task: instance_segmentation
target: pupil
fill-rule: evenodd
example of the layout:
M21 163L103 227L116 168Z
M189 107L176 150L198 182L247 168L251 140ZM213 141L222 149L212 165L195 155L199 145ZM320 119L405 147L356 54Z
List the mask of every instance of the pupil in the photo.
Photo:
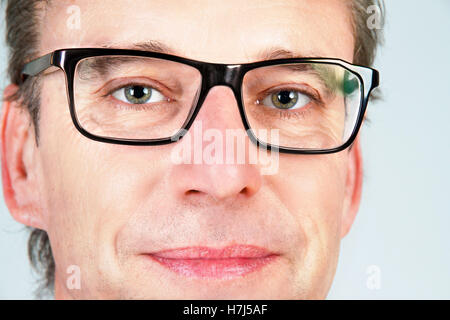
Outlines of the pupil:
M130 88L130 94L136 98L139 99L148 94L148 89L141 86L134 86Z
M278 99L281 104L287 104L294 98L293 93L292 91L280 91L277 96Z

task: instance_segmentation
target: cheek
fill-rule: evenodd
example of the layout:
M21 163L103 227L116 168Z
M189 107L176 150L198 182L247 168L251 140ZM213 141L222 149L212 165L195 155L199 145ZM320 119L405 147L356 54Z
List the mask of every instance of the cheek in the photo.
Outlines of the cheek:
M280 157L280 170L278 175L273 177L273 184L279 197L284 203L296 225L303 233L304 241L302 251L292 247L294 265L296 269L295 283L298 288L314 288L318 289L314 294L318 297L325 295L332 280L339 252L341 215L342 215L346 181L346 152L327 155L303 155Z
M340 218L345 192L347 165L345 151L340 153L327 155L314 155L280 156L280 173L273 178L277 184L276 192L289 209L291 213L299 219L307 218L316 221L320 225L326 226L335 224Z

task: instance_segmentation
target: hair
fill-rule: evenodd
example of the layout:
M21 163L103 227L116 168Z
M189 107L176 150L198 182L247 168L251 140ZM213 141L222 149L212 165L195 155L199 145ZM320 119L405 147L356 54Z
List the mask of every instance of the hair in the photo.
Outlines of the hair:
M39 49L40 32L46 9L49 4L50 0L3 0L6 5L6 43L9 49L8 64L8 75L10 83L18 85L18 90L9 96L3 97L7 101L16 101L18 105L27 109L30 114L36 135L36 144L39 144L39 132L40 88L40 77L29 77L26 82L21 83L21 71L25 63L37 57ZM353 63L372 67L376 54L377 48L383 41L382 29L385 21L385 12L383 0L348 0L352 16L352 27L355 38L354 57ZM46 231L29 227L30 233L28 244L28 254L30 262L33 268L40 276L40 285L37 291L38 295L51 294L54 289L55 263L49 239ZM369 28L368 24L369 12L370 8L377 8L379 25L375 28Z

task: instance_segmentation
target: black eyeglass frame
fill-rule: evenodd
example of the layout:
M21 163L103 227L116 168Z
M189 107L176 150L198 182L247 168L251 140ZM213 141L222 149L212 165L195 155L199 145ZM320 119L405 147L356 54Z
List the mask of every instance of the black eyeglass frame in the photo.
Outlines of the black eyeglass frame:
M65 72L67 93L70 112L73 122L78 131L86 137L95 141L126 145L135 145L144 146L168 144L179 140L185 135L193 123L210 89L215 86L222 85L230 87L234 93L244 127L250 139L255 145L285 153L300 154L327 154L342 151L353 143L360 129L372 90L379 85L379 72L373 68L352 64L344 60L333 58L294 58L276 59L240 64L225 64L204 62L164 53L127 49L103 48L72 48L68 49L59 49L26 63L22 72L22 83L30 76L36 76L52 67L59 68ZM182 128L172 137L158 139L132 139L108 138L91 134L80 125L76 115L74 99L74 75L77 64L83 59L110 55L115 56L129 56L158 58L176 62L196 68L202 76L199 94ZM358 77L361 85L361 97L357 120L349 139L338 147L327 149L304 149L275 146L259 140L253 133L246 116L242 100L242 85L245 74L249 71L261 67L293 63L317 63L339 65Z

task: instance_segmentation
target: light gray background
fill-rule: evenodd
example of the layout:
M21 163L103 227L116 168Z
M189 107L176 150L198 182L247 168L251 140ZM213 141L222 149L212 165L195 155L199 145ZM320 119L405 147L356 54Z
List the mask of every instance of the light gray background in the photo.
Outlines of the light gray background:
M385 29L385 45L380 51L375 66L380 71L384 101L369 106L369 117L372 123L364 126L362 134L364 151L365 177L362 204L353 228L342 243L340 261L329 299L450 299L450 84L450 0L420 1L386 0L387 22ZM21 225L13 221L2 199L0 203L0 298L7 299L18 298L33 299L34 280L26 255L26 243L27 233ZM379 268L380 288L373 290L368 288L367 283L372 274L366 273L372 264ZM0 89L6 85L6 54L4 44L0 44ZM0 32L4 35L4 18L0 16Z

